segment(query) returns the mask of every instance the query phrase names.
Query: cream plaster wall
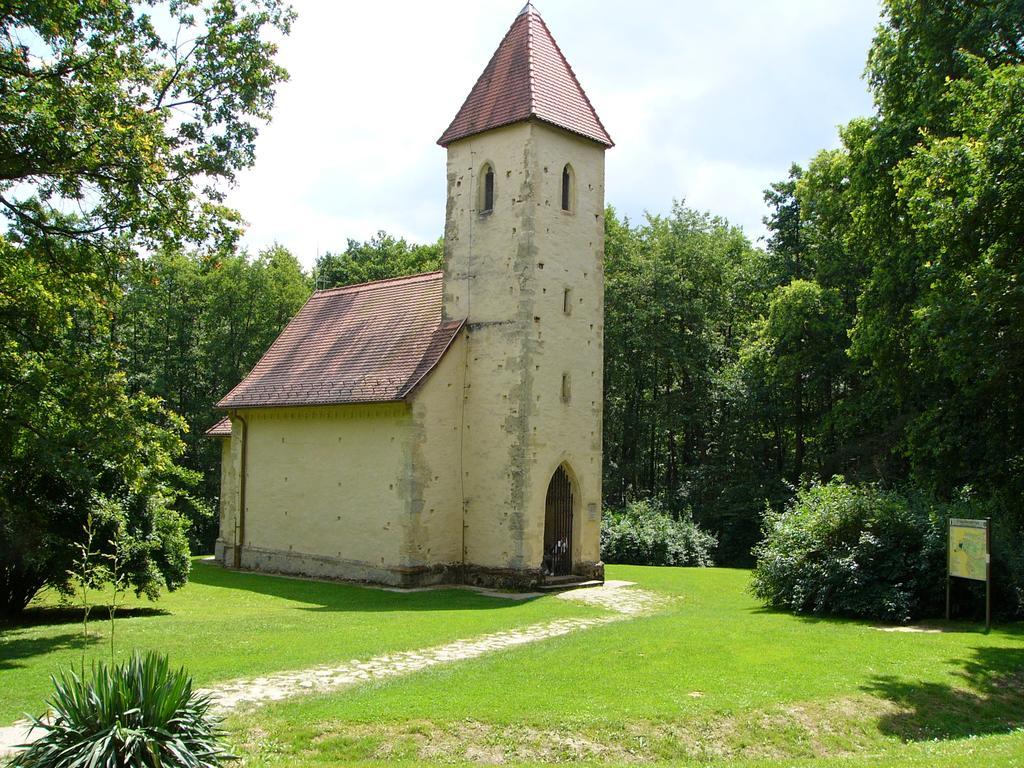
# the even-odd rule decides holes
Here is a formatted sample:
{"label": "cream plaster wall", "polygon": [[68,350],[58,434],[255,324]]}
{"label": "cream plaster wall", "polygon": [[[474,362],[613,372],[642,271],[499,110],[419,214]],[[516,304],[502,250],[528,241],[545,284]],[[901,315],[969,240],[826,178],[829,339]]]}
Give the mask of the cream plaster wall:
{"label": "cream plaster wall", "polygon": [[[538,569],[543,556],[544,501],[550,478],[560,463],[566,463],[574,480],[574,564],[599,561],[601,478],[601,406],[602,402],[604,147],[534,120],[480,134],[449,145],[445,264],[445,314],[450,320],[468,317],[467,384],[464,442],[466,562],[491,568]],[[495,168],[495,198],[492,212],[477,212],[479,171],[487,162]],[[571,162],[575,178],[574,210],[560,210],[562,168]],[[562,374],[570,375],[571,399],[562,402]],[[564,289],[570,288],[571,312],[563,312]]]}
{"label": "cream plaster wall", "polygon": [[437,366],[414,393],[412,400],[412,427],[408,443],[409,461],[412,470],[410,495],[411,499],[409,536],[406,552],[406,563],[411,566],[458,565],[462,560],[462,487],[460,482],[462,410],[462,400],[465,381],[466,331],[462,330]]}
{"label": "cream plaster wall", "polygon": [[[245,476],[245,507],[242,564],[246,567],[397,582],[392,572],[405,566],[412,489],[408,479],[411,457],[409,445],[413,422],[409,406],[404,403],[318,407],[249,409],[242,413],[247,426],[233,413],[232,463],[235,477],[241,477],[242,443],[247,441]],[[231,528],[221,530],[223,540],[232,541],[235,520],[227,521]]]}

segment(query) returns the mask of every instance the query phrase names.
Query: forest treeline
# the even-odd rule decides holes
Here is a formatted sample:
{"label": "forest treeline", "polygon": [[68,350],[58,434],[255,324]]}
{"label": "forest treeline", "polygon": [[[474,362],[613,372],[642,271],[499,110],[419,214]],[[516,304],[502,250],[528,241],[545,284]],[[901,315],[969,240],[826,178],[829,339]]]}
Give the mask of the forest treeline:
{"label": "forest treeline", "polygon": [[[667,214],[631,221],[606,210],[606,255],[604,488],[609,508],[644,499],[717,535],[716,563],[749,563],[767,505],[779,511],[803,486],[841,476],[851,483],[914,490],[996,515],[1002,540],[1024,542],[1024,15],[1019,0],[888,1],[865,70],[875,111],[840,128],[840,148],[820,152],[766,190],[768,239],[756,245],[727,221],[676,203]],[[260,0],[246,10],[226,0],[201,6],[215,35],[201,36],[187,57],[123,2],[0,13],[0,200],[7,227],[0,248],[0,612],[16,612],[43,585],[64,589],[85,526],[130,555],[126,581],[144,593],[182,584],[189,569],[182,542],[206,549],[212,540],[219,479],[217,446],[201,434],[219,417],[212,406],[247,372],[312,290],[440,268],[443,243],[412,244],[384,233],[319,257],[311,274],[282,245],[249,255],[239,245],[244,226],[212,182],[230,180],[254,159],[255,122],[269,118],[275,85],[285,78],[260,30],[287,32],[292,13],[275,0]],[[51,54],[39,57],[9,43],[22,30],[38,36]],[[204,97],[211,90],[231,95],[214,105]],[[196,23],[180,8],[182,25]]]}
{"label": "forest treeline", "polygon": [[840,127],[840,148],[822,151],[766,190],[768,238],[764,250],[753,248],[724,223],[679,207],[668,217],[652,217],[638,226],[607,217],[605,489],[612,502],[657,495],[677,509],[691,507],[696,520],[720,536],[719,562],[742,562],[760,535],[760,514],[766,502],[779,509],[801,484],[840,475],[851,482],[914,487],[942,500],[975,501],[977,515],[995,515],[999,540],[1018,553],[1024,544],[1024,147],[1024,15],[1020,1],[926,3],[892,0],[869,53],[866,74],[876,112]]}

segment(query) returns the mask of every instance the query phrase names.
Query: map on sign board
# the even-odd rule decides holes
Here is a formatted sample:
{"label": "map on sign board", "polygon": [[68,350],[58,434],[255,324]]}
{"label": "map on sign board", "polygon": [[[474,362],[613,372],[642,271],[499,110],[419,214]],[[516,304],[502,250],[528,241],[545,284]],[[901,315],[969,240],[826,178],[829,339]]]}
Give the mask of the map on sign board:
{"label": "map on sign board", "polygon": [[987,529],[987,520],[960,519],[954,518],[950,520],[949,537],[949,575],[957,577],[983,581],[987,581],[988,548]]}

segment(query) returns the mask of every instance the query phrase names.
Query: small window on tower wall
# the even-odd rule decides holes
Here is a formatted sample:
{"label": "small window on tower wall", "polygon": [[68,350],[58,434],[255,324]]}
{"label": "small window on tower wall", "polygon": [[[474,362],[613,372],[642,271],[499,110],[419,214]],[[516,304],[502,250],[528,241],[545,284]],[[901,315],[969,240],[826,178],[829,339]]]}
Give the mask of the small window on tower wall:
{"label": "small window on tower wall", "polygon": [[481,170],[481,175],[480,198],[478,206],[480,213],[486,213],[492,211],[494,206],[495,176],[493,167],[488,162]]}
{"label": "small window on tower wall", "polygon": [[562,387],[561,398],[564,403],[568,403],[571,398],[571,378],[569,373],[563,373],[562,378]]}
{"label": "small window on tower wall", "polygon": [[571,289],[567,287],[568,288],[564,288],[563,297],[563,312],[566,314],[571,314],[572,309],[571,300],[572,294]]}
{"label": "small window on tower wall", "polygon": [[562,176],[561,199],[561,207],[563,211],[572,211],[574,175],[570,164],[566,164],[563,169]]}

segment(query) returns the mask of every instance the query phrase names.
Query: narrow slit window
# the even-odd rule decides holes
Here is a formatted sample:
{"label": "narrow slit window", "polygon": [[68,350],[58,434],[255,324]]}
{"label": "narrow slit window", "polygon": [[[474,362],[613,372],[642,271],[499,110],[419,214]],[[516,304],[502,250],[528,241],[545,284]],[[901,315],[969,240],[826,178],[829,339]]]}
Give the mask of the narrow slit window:
{"label": "narrow slit window", "polygon": [[566,314],[571,314],[572,305],[571,304],[571,289],[567,287],[564,289],[563,296],[563,312]]}
{"label": "narrow slit window", "polygon": [[480,213],[486,213],[492,211],[494,206],[495,176],[493,167],[487,163],[482,170],[482,184],[480,206]]}
{"label": "narrow slit window", "polygon": [[561,398],[564,403],[568,403],[571,398],[571,378],[569,373],[563,373],[562,378]]}
{"label": "narrow slit window", "polygon": [[572,210],[573,186],[573,172],[570,165],[566,164],[563,169],[562,173],[561,196],[561,206],[562,210],[567,212]]}

